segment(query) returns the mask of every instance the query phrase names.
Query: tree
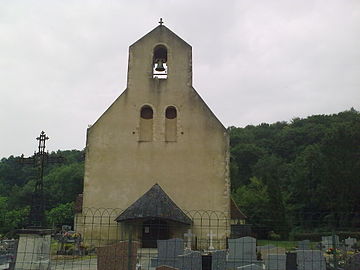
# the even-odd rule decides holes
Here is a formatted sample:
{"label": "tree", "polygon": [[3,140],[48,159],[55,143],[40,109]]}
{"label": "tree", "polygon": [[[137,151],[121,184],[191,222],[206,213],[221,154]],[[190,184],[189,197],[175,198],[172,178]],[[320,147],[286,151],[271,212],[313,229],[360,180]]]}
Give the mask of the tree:
{"label": "tree", "polygon": [[46,212],[46,218],[48,225],[55,227],[60,227],[63,225],[73,225],[74,219],[74,203],[72,202],[68,202],[70,203],[61,204],[54,208]]}

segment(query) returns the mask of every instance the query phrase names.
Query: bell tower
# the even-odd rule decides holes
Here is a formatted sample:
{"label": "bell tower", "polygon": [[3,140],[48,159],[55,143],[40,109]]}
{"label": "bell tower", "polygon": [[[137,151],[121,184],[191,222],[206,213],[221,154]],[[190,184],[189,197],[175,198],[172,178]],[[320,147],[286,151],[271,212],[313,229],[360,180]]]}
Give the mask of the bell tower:
{"label": "bell tower", "polygon": [[128,89],[138,88],[145,89],[154,88],[154,85],[161,84],[162,88],[165,84],[167,89],[180,87],[184,88],[192,85],[192,50],[191,46],[166,27],[161,19],[159,25],[153,30],[130,46],[129,50],[128,77],[127,85]]}
{"label": "bell tower", "polygon": [[[209,233],[208,228],[203,227],[199,218],[191,215],[200,211],[207,211],[203,216],[216,215],[219,246],[224,246],[226,237],[230,235],[230,226],[228,222],[230,215],[229,143],[227,131],[193,87],[192,82],[192,49],[190,45],[165,26],[161,19],[159,25],[129,47],[127,86],[125,90],[88,130],[87,134],[85,168],[83,200],[83,209],[113,209],[112,228],[107,231],[107,237],[116,239],[120,232],[127,233],[126,224],[131,223],[137,228],[133,233],[140,239],[148,239],[146,234],[153,234],[147,230],[151,220],[160,220],[162,224],[172,224],[164,236],[173,238],[182,237],[191,225],[194,232],[200,239]],[[85,224],[83,229],[86,237],[93,235],[90,227]],[[171,213],[184,213],[175,216],[188,216],[182,219],[175,218]],[[164,203],[159,204],[158,198],[163,198]],[[96,231],[98,235],[104,232]]]}

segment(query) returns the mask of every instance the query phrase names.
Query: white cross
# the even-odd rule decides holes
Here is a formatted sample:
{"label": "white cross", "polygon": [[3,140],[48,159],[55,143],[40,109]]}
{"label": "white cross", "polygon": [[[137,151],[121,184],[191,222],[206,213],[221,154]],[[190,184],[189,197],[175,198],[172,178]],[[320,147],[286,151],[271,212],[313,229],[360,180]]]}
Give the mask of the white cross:
{"label": "white cross", "polygon": [[191,250],[192,236],[194,235],[191,233],[191,229],[188,229],[188,232],[184,234],[184,237],[187,237],[187,246],[186,248]]}
{"label": "white cross", "polygon": [[214,250],[215,249],[213,245],[213,236],[215,236],[217,235],[213,233],[212,230],[211,230],[209,234],[206,235],[209,237],[210,237],[209,250]]}

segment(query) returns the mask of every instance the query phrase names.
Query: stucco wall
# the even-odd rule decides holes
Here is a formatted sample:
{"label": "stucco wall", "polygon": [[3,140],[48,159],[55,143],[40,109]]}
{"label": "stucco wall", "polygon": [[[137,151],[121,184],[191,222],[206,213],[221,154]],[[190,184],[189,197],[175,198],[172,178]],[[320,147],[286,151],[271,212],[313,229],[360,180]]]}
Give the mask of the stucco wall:
{"label": "stucco wall", "polygon": [[[125,209],[152,187],[155,183],[159,184],[175,203],[183,210],[207,210],[220,211],[229,217],[230,205],[229,191],[230,187],[228,166],[229,160],[229,140],[226,130],[192,87],[192,74],[191,47],[166,28],[162,26],[155,29],[130,47],[127,88],[121,95],[88,131],[87,135],[83,208],[116,208]],[[153,48],[158,44],[164,44],[168,50],[168,76],[166,80],[154,79],[152,75],[152,58]],[[145,104],[153,108],[153,141],[147,142],[140,141],[139,133],[140,127],[140,110]],[[165,138],[165,111],[168,106],[173,106],[177,109],[176,130],[176,142],[167,142]]]}

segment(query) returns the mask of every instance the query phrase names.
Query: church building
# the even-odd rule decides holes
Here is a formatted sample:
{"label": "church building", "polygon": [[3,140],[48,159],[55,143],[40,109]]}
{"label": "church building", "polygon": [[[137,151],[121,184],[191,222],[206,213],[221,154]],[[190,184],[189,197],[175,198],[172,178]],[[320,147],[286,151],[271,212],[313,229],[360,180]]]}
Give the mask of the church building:
{"label": "church building", "polygon": [[[229,170],[229,137],[226,129],[209,108],[192,86],[192,47],[160,22],[158,26],[130,46],[128,64],[127,88],[87,131],[84,185],[82,207],[75,216],[75,229],[83,234],[85,240],[91,238],[111,240],[120,240],[131,235],[132,239],[140,241],[143,247],[156,247],[156,239],[184,238],[184,234],[190,230],[193,238],[192,244],[200,248],[201,242],[211,232],[220,247],[225,245],[226,238],[230,236],[231,209],[239,209],[231,206]],[[104,216],[104,211],[110,215],[109,226],[105,229],[99,220]]]}

